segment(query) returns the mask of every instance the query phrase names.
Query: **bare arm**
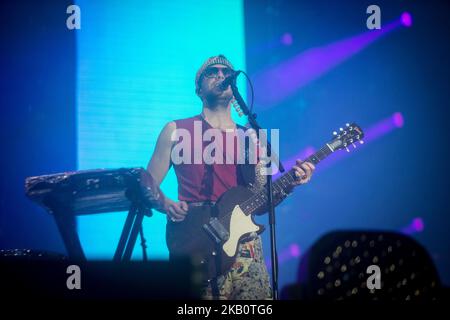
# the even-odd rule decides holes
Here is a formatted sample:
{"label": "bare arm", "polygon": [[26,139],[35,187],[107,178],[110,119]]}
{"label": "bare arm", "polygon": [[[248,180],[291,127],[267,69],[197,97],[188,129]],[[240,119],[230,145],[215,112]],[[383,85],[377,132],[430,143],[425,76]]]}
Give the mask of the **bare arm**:
{"label": "bare arm", "polygon": [[[171,136],[176,128],[176,122],[168,122],[162,130],[158,138],[154,152],[147,166],[147,170],[153,178],[157,186],[160,186],[170,167],[171,159],[171,152],[174,141],[171,140]],[[183,201],[176,202],[164,196],[165,200],[163,212],[168,214],[172,221],[182,221],[187,213],[187,203]]]}
{"label": "bare arm", "polygon": [[160,186],[168,171],[170,167],[170,159],[172,146],[174,142],[171,141],[171,136],[176,128],[176,124],[173,122],[168,122],[162,130],[158,138],[154,152],[147,166],[147,170],[151,175],[158,186]]}

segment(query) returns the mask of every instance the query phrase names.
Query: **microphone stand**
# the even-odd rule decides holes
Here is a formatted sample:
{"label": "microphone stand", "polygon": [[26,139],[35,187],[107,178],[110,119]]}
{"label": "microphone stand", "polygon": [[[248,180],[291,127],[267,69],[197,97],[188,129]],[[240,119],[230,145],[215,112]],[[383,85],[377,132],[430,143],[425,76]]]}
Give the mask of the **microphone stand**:
{"label": "microphone stand", "polygon": [[[274,301],[279,299],[278,290],[278,261],[276,245],[275,218],[275,210],[273,202],[273,192],[272,175],[267,174],[267,186],[268,200],[267,205],[269,209],[270,240],[271,246],[272,281],[272,293]],[[239,92],[236,83],[236,77],[234,77],[230,84],[233,94],[243,113],[248,117],[248,121],[251,126],[256,132],[259,139],[259,131],[261,128],[256,119],[257,115],[255,113],[251,113]],[[274,152],[273,157],[278,165],[280,172],[285,172],[284,168],[277,155]],[[267,153],[270,158],[272,156],[271,144],[267,140]],[[267,165],[269,169],[271,166],[271,161]]]}

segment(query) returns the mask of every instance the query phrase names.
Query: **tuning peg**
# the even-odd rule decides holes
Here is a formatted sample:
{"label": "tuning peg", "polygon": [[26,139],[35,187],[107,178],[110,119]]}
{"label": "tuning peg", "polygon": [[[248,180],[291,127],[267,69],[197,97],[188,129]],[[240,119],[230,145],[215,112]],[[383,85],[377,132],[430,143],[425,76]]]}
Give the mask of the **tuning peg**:
{"label": "tuning peg", "polygon": [[356,146],[353,142],[352,145],[355,149],[356,147]]}
{"label": "tuning peg", "polygon": [[358,141],[361,143],[359,144],[364,144],[364,141],[362,140]]}
{"label": "tuning peg", "polygon": [[343,128],[338,129],[341,131],[343,131]]}
{"label": "tuning peg", "polygon": [[333,135],[336,136],[337,134],[336,130],[335,132],[334,130]]}
{"label": "tuning peg", "polygon": [[347,148],[349,147],[345,147],[346,151],[349,152],[351,151]]}
{"label": "tuning peg", "polygon": [[349,127],[351,125],[348,123],[346,123],[346,127]]}

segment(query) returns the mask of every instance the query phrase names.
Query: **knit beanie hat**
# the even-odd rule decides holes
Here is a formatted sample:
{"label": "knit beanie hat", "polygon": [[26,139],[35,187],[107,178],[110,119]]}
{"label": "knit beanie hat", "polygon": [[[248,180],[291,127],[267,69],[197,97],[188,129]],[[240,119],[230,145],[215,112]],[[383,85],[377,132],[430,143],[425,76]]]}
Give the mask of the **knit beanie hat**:
{"label": "knit beanie hat", "polygon": [[197,72],[196,74],[195,83],[195,87],[196,87],[195,91],[197,95],[199,94],[200,84],[200,80],[203,73],[209,66],[217,64],[221,64],[226,66],[233,70],[234,70],[234,68],[230,61],[223,55],[221,53],[220,55],[214,56],[211,57],[206,60]]}

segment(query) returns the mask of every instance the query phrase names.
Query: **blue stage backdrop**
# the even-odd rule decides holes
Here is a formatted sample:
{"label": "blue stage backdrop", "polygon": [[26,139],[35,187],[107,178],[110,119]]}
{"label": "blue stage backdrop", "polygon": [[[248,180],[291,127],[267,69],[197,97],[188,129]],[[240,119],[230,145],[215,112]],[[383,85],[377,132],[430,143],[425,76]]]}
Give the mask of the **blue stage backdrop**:
{"label": "blue stage backdrop", "polygon": [[[205,1],[164,0],[154,1],[145,0],[129,2],[106,1],[76,1],[81,9],[81,30],[77,30],[77,141],[78,169],[133,167],[146,167],[155,145],[159,132],[166,123],[174,119],[191,116],[201,112],[201,102],[194,92],[194,74],[207,57],[223,53],[233,62],[236,68],[245,69],[245,49],[243,5],[241,1],[214,0],[214,6]],[[80,217],[78,221],[80,238],[88,258],[102,259],[111,258],[118,241],[125,217],[125,212]],[[168,253],[165,243],[165,215],[156,212],[153,217],[145,219],[144,231],[148,241],[150,258],[167,259]],[[162,186],[163,191],[174,200],[177,196],[176,178],[171,170]],[[141,250],[136,248],[134,258],[141,257]],[[243,91],[245,84],[240,84]]]}
{"label": "blue stage backdrop", "polygon": [[[245,1],[247,64],[255,89],[255,109],[262,124],[274,128],[280,128],[280,157],[287,165],[296,157],[304,158],[307,153],[322,146],[331,136],[331,132],[348,122],[356,121],[367,133],[366,143],[350,153],[343,152],[340,157],[331,157],[318,165],[314,176],[309,184],[299,187],[297,191],[277,208],[278,218],[277,222],[281,285],[295,281],[299,259],[321,235],[334,230],[349,230],[371,229],[395,231],[407,234],[421,243],[429,251],[445,284],[450,282],[448,193],[449,187],[448,171],[449,151],[444,146],[448,145],[448,128],[450,91],[448,85],[450,42],[444,40],[449,29],[448,2],[438,1],[431,3],[384,0],[375,2],[381,8],[381,30],[369,30],[366,26],[367,8],[373,1],[346,2],[322,0],[310,1]],[[268,231],[264,234],[265,252],[268,258]]]}
{"label": "blue stage backdrop", "polygon": [[[0,11],[2,47],[0,63],[0,107],[1,176],[0,183],[0,249],[21,248],[65,252],[54,218],[24,195],[25,177],[83,169],[132,167],[146,167],[159,132],[167,121],[200,113],[201,103],[193,90],[196,70],[207,57],[223,52],[238,68],[247,70],[255,85],[255,107],[260,123],[267,127],[280,129],[280,157],[288,168],[296,157],[302,158],[331,138],[331,132],[346,122],[355,121],[367,131],[366,143],[352,153],[330,158],[319,164],[311,182],[300,187],[277,208],[277,227],[280,268],[280,288],[296,279],[298,262],[316,240],[324,234],[337,229],[377,229],[401,232],[419,241],[431,255],[445,284],[450,285],[449,155],[448,143],[450,46],[448,39],[450,25],[448,1],[422,1],[378,0],[377,5],[381,8],[382,30],[368,30],[366,9],[373,1],[281,1],[277,0],[157,1],[80,0],[75,2],[81,9],[81,30],[68,30],[65,23],[68,1],[2,1]],[[80,217],[79,232],[87,256],[92,259],[111,259],[116,248],[126,213],[110,213]],[[165,216],[156,211],[153,217],[145,219],[144,230],[148,239],[150,259],[166,259]],[[174,200],[177,190],[174,174],[170,173],[162,188]],[[269,256],[269,231],[263,234],[266,260]],[[136,246],[134,258],[141,258],[141,250]],[[259,222],[267,223],[267,216],[260,216]]]}

